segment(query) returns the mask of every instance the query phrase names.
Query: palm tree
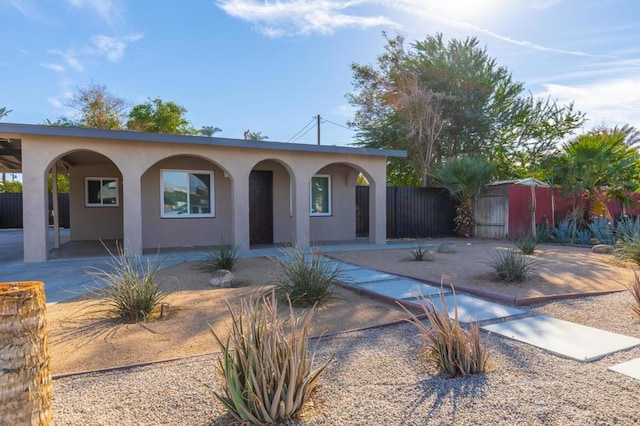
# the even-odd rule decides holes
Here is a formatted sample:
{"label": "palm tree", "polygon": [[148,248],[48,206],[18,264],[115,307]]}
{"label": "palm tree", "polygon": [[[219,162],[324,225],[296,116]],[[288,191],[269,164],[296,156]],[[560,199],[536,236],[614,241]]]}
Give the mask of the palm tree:
{"label": "palm tree", "polygon": [[262,141],[270,138],[268,136],[264,136],[263,137],[262,132],[256,132],[250,131],[249,129],[245,131],[243,135],[245,140]]}
{"label": "palm tree", "polygon": [[211,126],[202,126],[200,132],[202,136],[212,137],[214,134],[222,131],[222,129],[217,127]]}
{"label": "palm tree", "polygon": [[640,165],[640,159],[637,149],[627,146],[628,132],[613,129],[613,131],[596,131],[582,135],[563,146],[565,161],[565,168],[562,175],[564,186],[575,194],[580,195],[584,200],[584,222],[590,222],[594,206],[605,196],[632,192],[638,188],[637,169]]}
{"label": "palm tree", "polygon": [[0,107],[0,119],[1,119],[8,115],[8,114],[13,111],[7,109],[6,107]]}
{"label": "palm tree", "polygon": [[479,193],[483,186],[490,182],[496,170],[496,166],[483,157],[471,156],[452,157],[433,168],[431,174],[433,180],[448,190],[453,198],[460,203],[456,209],[455,231],[459,236],[471,237],[473,233],[474,220],[473,203],[475,196]]}

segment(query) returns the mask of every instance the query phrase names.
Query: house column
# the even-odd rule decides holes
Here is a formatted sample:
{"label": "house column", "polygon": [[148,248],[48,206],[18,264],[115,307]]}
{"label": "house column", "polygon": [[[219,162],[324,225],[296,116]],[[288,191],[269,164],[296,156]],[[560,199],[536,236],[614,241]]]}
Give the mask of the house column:
{"label": "house column", "polygon": [[250,249],[249,199],[249,172],[238,172],[231,177],[232,181],[232,237],[233,245],[242,251]]}
{"label": "house column", "polygon": [[48,193],[45,176],[46,165],[40,164],[37,149],[31,149],[29,144],[23,139],[22,145],[23,199],[23,233],[24,262],[46,262],[48,253]]}
{"label": "house column", "polygon": [[294,240],[296,245],[303,247],[309,246],[310,242],[310,183],[311,175],[302,175],[298,172],[295,177],[294,190],[294,206],[295,218]]}
{"label": "house column", "polygon": [[374,181],[370,185],[369,215],[369,242],[372,244],[386,244],[386,170],[383,168],[381,173],[372,176]]}
{"label": "house column", "polygon": [[142,207],[141,184],[141,172],[136,169],[121,169],[122,174],[123,202],[123,245],[126,256],[138,256],[142,255]]}

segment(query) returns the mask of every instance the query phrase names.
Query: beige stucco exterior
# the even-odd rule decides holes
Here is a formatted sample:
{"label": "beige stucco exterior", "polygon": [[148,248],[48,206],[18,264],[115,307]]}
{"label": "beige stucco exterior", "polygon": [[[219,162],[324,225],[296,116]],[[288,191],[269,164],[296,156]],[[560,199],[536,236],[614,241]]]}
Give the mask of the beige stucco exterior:
{"label": "beige stucco exterior", "polygon": [[[231,244],[249,249],[249,177],[252,170],[271,170],[273,177],[273,243],[288,243],[306,245],[315,242],[355,240],[355,187],[358,174],[363,173],[371,185],[369,241],[375,244],[386,243],[386,154],[403,155],[396,152],[339,147],[318,147],[270,142],[257,142],[212,138],[74,129],[1,124],[0,137],[20,138],[21,142],[24,195],[24,245],[26,262],[46,261],[47,257],[47,177],[53,165],[66,163],[70,179],[71,240],[121,239],[128,254],[141,254],[143,249]],[[180,218],[161,218],[161,170],[175,170],[212,171],[215,217]],[[85,181],[87,177],[106,177],[118,179],[119,206],[89,207],[85,205]],[[331,215],[319,217],[310,215],[310,180],[316,174],[331,175]],[[7,133],[6,126],[21,126],[22,132]]]}

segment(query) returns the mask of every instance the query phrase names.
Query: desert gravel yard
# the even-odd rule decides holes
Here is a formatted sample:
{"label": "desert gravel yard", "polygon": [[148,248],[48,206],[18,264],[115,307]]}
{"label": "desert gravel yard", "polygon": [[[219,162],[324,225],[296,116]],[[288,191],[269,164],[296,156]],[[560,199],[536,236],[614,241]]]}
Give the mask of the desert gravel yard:
{"label": "desert gravel yard", "polygon": [[[414,325],[400,324],[334,334],[319,339],[317,347],[318,362],[335,356],[321,378],[321,385],[301,418],[294,424],[315,425],[470,425],[474,424],[493,425],[533,424],[538,425],[631,425],[640,424],[640,381],[609,370],[611,366],[640,357],[640,347],[615,353],[588,364],[559,357],[532,346],[482,331],[482,336],[488,347],[490,368],[488,373],[451,379],[423,361]],[[54,419],[60,425],[220,425],[233,423],[222,404],[215,399],[211,390],[222,391],[222,381],[217,371],[218,352],[138,367],[68,376],[54,379]],[[527,315],[542,314],[629,336],[640,337],[640,321],[632,316],[629,293],[625,291],[605,295],[558,301],[526,307]],[[335,306],[337,315],[332,316],[330,308],[321,313],[321,318],[334,325],[330,330],[339,331],[341,321],[354,325],[353,307],[365,314],[371,305],[372,313],[355,322],[363,326],[381,324],[375,319],[383,314],[389,321],[399,317],[395,307],[388,305],[392,315],[384,314],[378,302],[346,293],[348,297]],[[108,333],[84,345],[85,359],[109,346],[115,358],[122,338],[131,332],[139,333],[136,327],[118,327],[115,337]],[[396,267],[393,262],[404,262],[407,252],[384,250],[367,254],[349,253],[346,260],[385,258],[387,271]],[[406,263],[399,269],[410,275],[422,273],[416,268],[436,268],[438,257],[434,263]],[[473,283],[480,285],[483,280],[480,261],[463,252],[463,257],[474,260],[468,273],[477,278]],[[585,262],[580,269],[580,254],[589,252],[572,249],[570,253],[573,271],[587,270]],[[605,259],[597,264],[597,275],[590,274],[589,280],[596,284],[608,273]],[[54,335],[53,346],[59,354],[68,353],[75,341],[68,339],[60,343],[66,350],[57,349]],[[443,264],[456,264],[456,254],[439,257]],[[199,354],[217,349],[212,343],[201,343]],[[525,283],[511,288],[513,292],[527,292]],[[488,243],[480,242],[476,250],[487,253]],[[544,249],[553,257],[559,256],[554,246]],[[458,259],[458,279],[464,272],[464,264]],[[177,266],[180,277],[188,275],[185,266]],[[168,334],[157,336],[171,346]],[[620,282],[611,282],[611,289],[620,289]],[[239,291],[246,295],[250,290],[243,286]],[[253,261],[245,265],[260,266],[261,262]],[[201,291],[187,285],[182,290]],[[184,298],[183,314],[189,311]],[[553,263],[547,262],[545,274]],[[569,283],[571,292],[578,287]],[[384,252],[395,252],[395,258]],[[142,344],[137,351],[145,352]],[[619,273],[613,277],[622,281]]]}
{"label": "desert gravel yard", "polygon": [[[392,326],[342,334],[321,339],[318,348],[318,361],[334,354],[334,359],[322,377],[322,384],[300,423],[307,425],[419,425],[480,424],[503,425],[524,424],[555,425],[635,425],[640,423],[640,381],[608,370],[610,366],[640,357],[640,348],[617,353],[592,363],[582,363],[552,355],[540,349],[500,337],[482,333],[490,352],[490,371],[484,374],[452,379],[439,373],[421,361],[413,325],[401,324]],[[214,398],[209,387],[220,392],[223,384],[216,372],[216,355],[204,355],[173,362],[162,363],[136,368],[62,378],[54,380],[54,416],[58,424],[81,425],[143,424],[148,425],[221,425],[230,422],[223,406]],[[639,336],[639,322],[632,319],[626,306],[629,300],[626,292],[577,300],[556,302],[532,308],[536,312],[597,326],[603,330]]]}

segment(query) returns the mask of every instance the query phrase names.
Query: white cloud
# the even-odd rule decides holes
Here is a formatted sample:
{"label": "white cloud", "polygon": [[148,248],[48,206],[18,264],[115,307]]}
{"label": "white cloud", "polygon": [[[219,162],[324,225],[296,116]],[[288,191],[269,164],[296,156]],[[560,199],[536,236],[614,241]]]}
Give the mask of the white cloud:
{"label": "white cloud", "polygon": [[378,2],[369,0],[354,0],[350,1],[330,0],[279,0],[272,2],[253,0],[217,0],[217,5],[228,14],[235,17],[255,24],[260,32],[269,37],[281,37],[287,35],[306,35],[315,34],[326,35],[334,33],[338,29],[351,27],[366,28],[387,25],[399,27],[400,25],[383,16],[365,16],[349,13],[348,9],[359,5]]}
{"label": "white cloud", "polygon": [[31,1],[25,0],[0,0],[0,5],[6,5],[15,9],[27,18],[32,19],[36,19],[40,18],[40,13],[37,8],[37,7],[33,5]]}
{"label": "white cloud", "polygon": [[72,50],[70,49],[65,51],[57,50],[48,50],[47,53],[49,53],[61,56],[68,66],[79,72],[84,71],[84,66],[82,62],[78,59],[77,54]]}
{"label": "white cloud", "polygon": [[549,96],[553,99],[557,99],[562,104],[567,104],[573,101],[576,108],[586,113],[590,126],[604,124],[608,126],[630,124],[640,129],[640,77],[630,77],[617,79],[599,80],[587,85],[578,85],[574,86],[555,84],[544,84],[546,91],[537,95],[542,96]]}
{"label": "white cloud", "polygon": [[81,9],[86,8],[92,9],[108,23],[113,23],[120,15],[120,9],[117,1],[111,0],[67,0],[67,2],[73,6]]}
{"label": "white cloud", "polygon": [[64,107],[63,103],[57,98],[53,97],[51,97],[46,100],[53,106],[59,109]]}
{"label": "white cloud", "polygon": [[45,68],[47,68],[57,72],[64,72],[65,70],[64,66],[54,63],[40,63],[39,65]]}
{"label": "white cloud", "polygon": [[107,58],[111,62],[119,62],[123,56],[128,43],[139,41],[143,36],[139,33],[134,34],[123,37],[109,37],[105,35],[98,35],[93,37],[91,41],[96,49],[96,53]]}

